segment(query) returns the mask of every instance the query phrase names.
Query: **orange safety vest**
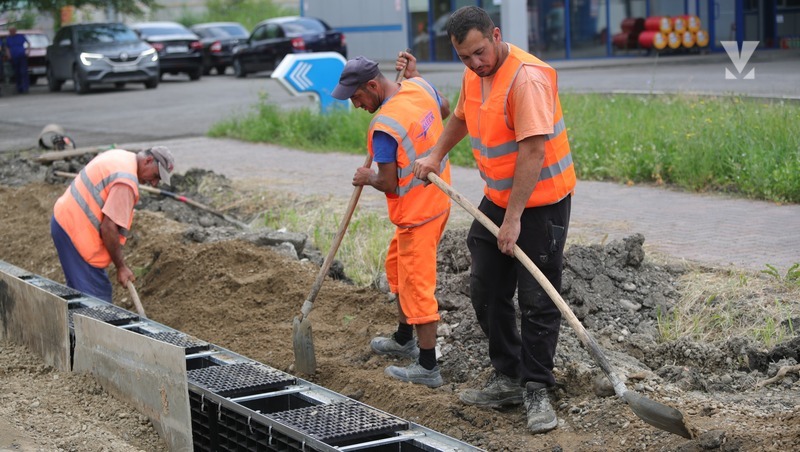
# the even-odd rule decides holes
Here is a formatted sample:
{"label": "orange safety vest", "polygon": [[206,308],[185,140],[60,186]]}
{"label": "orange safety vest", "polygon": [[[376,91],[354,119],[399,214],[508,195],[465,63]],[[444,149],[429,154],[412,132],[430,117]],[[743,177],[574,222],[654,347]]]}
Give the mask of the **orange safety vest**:
{"label": "orange safety vest", "polygon": [[555,100],[554,131],[546,136],[545,147],[545,158],[538,181],[525,207],[533,207],[553,204],[561,200],[574,190],[576,178],[560,102],[558,95],[556,71],[544,62],[510,44],[510,53],[494,76],[491,90],[484,103],[480,76],[469,70],[465,70],[464,91],[465,98],[464,107],[467,127],[475,159],[481,175],[485,182],[484,193],[489,200],[501,207],[507,208],[511,191],[518,152],[518,146],[514,130],[510,128],[506,110],[508,95],[514,79],[524,65],[532,65],[541,69],[550,80]]}
{"label": "orange safety vest", "polygon": [[[85,261],[96,268],[106,268],[111,262],[111,257],[104,244],[100,232],[100,226],[104,216],[102,210],[112,186],[122,184],[130,186],[134,193],[134,203],[138,202],[139,197],[136,154],[123,150],[109,150],[92,159],[72,182],[65,192],[56,202],[54,208],[55,219],[68,235],[77,250]],[[132,214],[130,222],[125,228],[120,228],[120,243],[124,244],[133,219]]]}
{"label": "orange safety vest", "polygon": [[[386,193],[389,216],[392,223],[400,227],[412,227],[421,225],[449,211],[450,205],[449,197],[432,184],[426,186],[422,180],[416,178],[413,173],[413,166],[416,159],[428,156],[443,132],[443,126],[440,108],[434,88],[421,78],[416,77],[402,82],[399,91],[384,103],[379,113],[371,122],[368,137],[368,152],[374,156],[372,139],[374,132],[381,131],[391,135],[397,143],[397,167],[398,185],[395,193]],[[450,183],[450,171],[449,158],[444,158],[440,168],[440,176],[445,182]]]}

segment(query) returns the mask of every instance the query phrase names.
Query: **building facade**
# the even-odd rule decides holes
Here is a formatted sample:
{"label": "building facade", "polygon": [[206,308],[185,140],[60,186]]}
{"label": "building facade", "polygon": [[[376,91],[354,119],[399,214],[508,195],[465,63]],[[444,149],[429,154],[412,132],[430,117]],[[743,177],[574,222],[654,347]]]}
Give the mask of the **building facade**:
{"label": "building facade", "polygon": [[[676,17],[686,16],[698,24],[701,35],[707,40],[702,50],[723,51],[721,41],[759,41],[758,49],[800,48],[800,0],[299,0],[300,14],[321,18],[345,32],[351,55],[367,55],[381,59],[393,59],[399,49],[410,48],[421,61],[457,61],[444,28],[450,13],[463,6],[476,5],[486,9],[502,31],[504,39],[547,60],[608,57],[649,52],[653,47],[644,47],[635,42],[630,46],[620,46],[618,40],[635,18]],[[678,46],[673,52],[688,51],[689,47]],[[701,42],[694,31],[688,38]]]}

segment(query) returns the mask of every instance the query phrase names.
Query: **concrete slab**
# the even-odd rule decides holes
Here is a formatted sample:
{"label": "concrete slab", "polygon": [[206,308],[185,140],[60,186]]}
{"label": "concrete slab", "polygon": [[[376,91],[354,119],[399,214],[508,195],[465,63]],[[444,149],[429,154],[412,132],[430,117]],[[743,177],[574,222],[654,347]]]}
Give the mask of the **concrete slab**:
{"label": "concrete slab", "polygon": [[159,434],[169,446],[170,450],[179,451],[192,450],[191,418],[185,362],[185,352],[183,348],[155,340],[146,336],[111,325],[76,313],[73,317],[75,336],[74,369],[75,373],[89,373],[108,391],[116,397],[129,403],[142,413],[150,418]]}

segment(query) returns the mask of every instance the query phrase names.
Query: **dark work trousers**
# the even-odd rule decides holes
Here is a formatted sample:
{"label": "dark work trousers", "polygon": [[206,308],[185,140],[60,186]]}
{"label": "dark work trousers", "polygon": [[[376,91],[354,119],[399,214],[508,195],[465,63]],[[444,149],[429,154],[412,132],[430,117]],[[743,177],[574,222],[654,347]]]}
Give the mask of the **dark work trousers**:
{"label": "dark work trousers", "polygon": [[27,55],[20,55],[22,56],[12,58],[12,65],[16,82],[16,88],[18,93],[27,93],[29,90],[29,81],[28,74]]}
{"label": "dark work trousers", "polygon": [[[489,340],[489,356],[495,370],[512,378],[519,378],[522,386],[531,381],[553,386],[555,382],[552,372],[562,313],[527,269],[516,259],[501,252],[498,247],[496,237],[478,222],[473,221],[467,239],[472,261],[470,285],[471,299],[479,324]],[[536,265],[558,291],[560,291],[563,262],[563,252],[567,234],[571,208],[571,195],[553,205],[525,209],[521,218],[521,230],[517,244]],[[484,197],[478,209],[499,226],[502,222],[506,211]],[[516,310],[512,299],[517,289],[521,313],[521,325],[519,331],[516,324]]]}

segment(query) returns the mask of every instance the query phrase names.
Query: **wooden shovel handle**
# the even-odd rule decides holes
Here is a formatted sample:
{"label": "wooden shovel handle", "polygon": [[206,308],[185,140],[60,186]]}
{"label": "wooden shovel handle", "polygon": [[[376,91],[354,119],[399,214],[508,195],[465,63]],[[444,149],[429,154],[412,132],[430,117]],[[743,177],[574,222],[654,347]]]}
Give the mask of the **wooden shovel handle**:
{"label": "wooden shovel handle", "polygon": [[[322,285],[346,231],[359,199],[364,186],[356,186],[353,191],[347,209],[332,243],[309,294],[302,306],[300,320],[306,317],[312,308],[315,299]],[[368,154],[366,158],[363,167],[370,168],[372,161],[372,156]]]}
{"label": "wooden shovel handle", "polygon": [[[349,224],[350,220],[358,202],[363,186],[356,186],[352,194],[347,209],[328,253],[323,263],[307,298],[304,302],[301,308],[301,315],[299,319],[302,321],[309,313],[317,296],[327,274]],[[363,165],[366,169],[372,165],[372,156],[368,154]],[[403,77],[404,70],[397,72],[396,81],[400,82]],[[405,50],[410,53],[410,48]]]}
{"label": "wooden shovel handle", "polygon": [[137,292],[133,283],[129,280],[126,285],[132,298],[137,311],[140,317],[146,318],[145,312],[142,305]]}
{"label": "wooden shovel handle", "polygon": [[[622,396],[627,390],[609,362],[594,339],[587,331],[558,292],[544,275],[519,246],[515,245],[513,254],[533,276],[549,296],[564,316],[569,324],[575,331],[580,340],[588,349],[590,353],[612,383],[618,396]],[[437,175],[432,172],[427,175],[429,180],[467,211],[496,237],[499,232],[499,227],[469,201],[457,192]]]}

